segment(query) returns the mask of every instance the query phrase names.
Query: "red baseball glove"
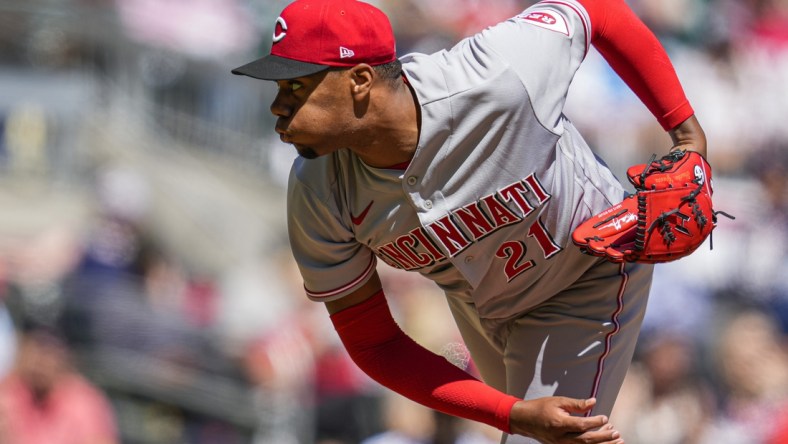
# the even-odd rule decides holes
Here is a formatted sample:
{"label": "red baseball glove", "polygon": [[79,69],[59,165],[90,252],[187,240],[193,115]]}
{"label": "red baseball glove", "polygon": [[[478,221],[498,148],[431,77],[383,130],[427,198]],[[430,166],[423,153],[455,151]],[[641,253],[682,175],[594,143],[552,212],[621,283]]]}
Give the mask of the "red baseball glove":
{"label": "red baseball glove", "polygon": [[652,263],[669,262],[691,254],[708,238],[716,225],[718,213],[733,219],[733,217],[723,212],[713,210],[711,168],[702,155],[692,151],[676,150],[658,160],[654,155],[648,163],[629,167],[627,174],[637,193],[627,197],[620,203],[594,216],[577,227],[573,233],[573,241],[585,253],[606,258],[614,262],[633,262]]}

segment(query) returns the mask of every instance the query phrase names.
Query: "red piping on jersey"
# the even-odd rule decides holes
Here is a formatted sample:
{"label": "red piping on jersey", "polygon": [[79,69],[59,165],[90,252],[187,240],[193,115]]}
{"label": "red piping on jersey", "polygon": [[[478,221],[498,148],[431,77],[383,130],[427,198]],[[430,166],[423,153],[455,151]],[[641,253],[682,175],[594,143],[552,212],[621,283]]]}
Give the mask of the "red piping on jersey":
{"label": "red piping on jersey", "polygon": [[339,294],[352,288],[365,280],[375,269],[376,260],[374,255],[372,255],[369,263],[361,275],[344,285],[327,291],[319,292],[312,291],[304,286],[305,291],[308,296],[315,299],[325,299]]}
{"label": "red piping on jersey", "polygon": [[387,168],[388,169],[401,170],[403,171],[406,170],[409,165],[410,165],[410,161],[406,161],[398,164],[393,165]]}
{"label": "red piping on jersey", "polygon": [[[625,263],[620,265],[619,273],[622,279],[617,296],[617,307],[612,316],[612,321],[614,328],[606,335],[604,351],[598,360],[597,371],[594,379],[594,383],[590,397],[595,397],[597,396],[602,375],[604,371],[605,361],[610,353],[612,347],[611,343],[614,336],[620,331],[621,327],[619,317],[623,310],[624,306],[623,296],[629,279],[629,275],[625,270]],[[585,416],[591,416],[591,411],[588,411]]]}

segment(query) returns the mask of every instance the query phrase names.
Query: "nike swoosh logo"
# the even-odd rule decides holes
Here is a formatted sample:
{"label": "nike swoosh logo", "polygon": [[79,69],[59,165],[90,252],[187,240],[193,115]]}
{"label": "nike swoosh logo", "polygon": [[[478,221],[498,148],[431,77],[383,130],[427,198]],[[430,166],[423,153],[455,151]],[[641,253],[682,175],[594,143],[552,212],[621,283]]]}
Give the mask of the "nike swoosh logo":
{"label": "nike swoosh logo", "polygon": [[359,225],[363,222],[367,215],[374,201],[371,201],[367,206],[358,216],[353,216],[351,213],[351,220],[354,225]]}

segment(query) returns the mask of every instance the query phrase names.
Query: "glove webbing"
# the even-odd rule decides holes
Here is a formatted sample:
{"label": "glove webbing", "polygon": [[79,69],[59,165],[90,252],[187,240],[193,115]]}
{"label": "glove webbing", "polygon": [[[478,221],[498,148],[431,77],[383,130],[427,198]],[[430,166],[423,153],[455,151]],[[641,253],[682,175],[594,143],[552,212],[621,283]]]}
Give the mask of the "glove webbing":
{"label": "glove webbing", "polygon": [[[679,150],[674,150],[660,159],[660,161],[656,162],[656,154],[652,154],[643,171],[640,175],[641,180],[640,184],[644,184],[647,176],[653,173],[652,168],[663,173],[673,167],[674,164],[683,158],[687,151]],[[646,189],[641,186],[640,189]]]}
{"label": "glove webbing", "polygon": [[[679,225],[668,223],[668,217],[674,214],[685,221],[689,220],[690,216],[680,212],[678,208],[663,213],[656,218],[648,228],[644,229],[645,223],[646,199],[645,195],[638,194],[638,208],[640,215],[636,232],[635,245],[636,250],[642,251],[645,246],[645,233],[653,231],[658,225],[665,244],[669,247],[676,239],[675,230],[686,235],[690,235],[689,231]],[[674,164],[684,157],[687,151],[675,150],[661,158],[659,162],[655,162],[656,154],[652,155],[640,176],[641,180],[639,189],[645,189],[641,184],[645,184],[646,178],[656,170],[664,172],[672,168]],[[702,178],[697,177],[691,181],[698,186],[681,200],[690,204],[696,222],[702,231],[708,221],[707,217],[702,212],[696,200],[697,195],[702,191]]]}
{"label": "glove webbing", "polygon": [[[712,210],[712,219],[714,224],[716,225],[717,221],[717,215],[720,214],[732,220],[735,220],[735,217],[723,211],[716,211]],[[713,232],[709,234],[710,250],[713,249]]]}

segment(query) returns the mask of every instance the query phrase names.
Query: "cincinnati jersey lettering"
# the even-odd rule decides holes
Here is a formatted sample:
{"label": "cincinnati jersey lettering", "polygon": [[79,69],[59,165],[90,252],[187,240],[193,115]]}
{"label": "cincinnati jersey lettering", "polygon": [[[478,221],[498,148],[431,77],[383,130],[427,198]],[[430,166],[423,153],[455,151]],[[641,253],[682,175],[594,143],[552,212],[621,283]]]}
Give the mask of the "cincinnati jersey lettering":
{"label": "cincinnati jersey lettering", "polygon": [[[424,227],[418,227],[390,242],[375,248],[376,255],[391,266],[406,270],[418,270],[457,255],[474,243],[505,227],[521,222],[550,199],[551,195],[546,191],[535,175],[531,175],[478,200],[455,210]],[[546,259],[561,250],[539,220],[528,231],[528,235],[537,240]],[[524,247],[513,247],[510,245],[501,247],[498,258],[511,258],[516,256],[515,251],[524,251]],[[510,209],[509,203],[513,204],[517,211]]]}

